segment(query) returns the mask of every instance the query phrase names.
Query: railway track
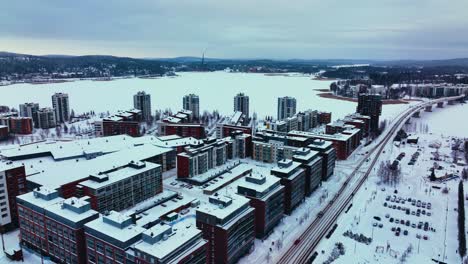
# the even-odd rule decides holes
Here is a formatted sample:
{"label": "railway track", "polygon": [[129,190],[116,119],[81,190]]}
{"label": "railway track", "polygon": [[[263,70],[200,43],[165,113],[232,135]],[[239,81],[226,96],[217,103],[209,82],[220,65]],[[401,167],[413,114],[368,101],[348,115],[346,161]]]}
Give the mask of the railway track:
{"label": "railway track", "polygon": [[[358,164],[329,203],[322,209],[312,223],[308,226],[304,232],[298,239],[299,242],[292,245],[277,262],[278,264],[303,263],[310,263],[312,255],[316,247],[334,224],[341,214],[347,209],[355,194],[362,186],[367,179],[378,160],[380,155],[389,141],[393,139],[394,135],[400,128],[415,112],[423,110],[426,106],[435,104],[441,101],[454,100],[462,96],[457,97],[453,97],[433,100],[429,102],[422,103],[416,106],[410,108],[402,113],[397,117],[397,121],[393,123],[390,129],[387,133],[368,153]],[[365,174],[360,172],[364,165],[368,164],[370,160],[369,166],[365,170]],[[357,175],[359,176],[354,183],[352,182]]]}

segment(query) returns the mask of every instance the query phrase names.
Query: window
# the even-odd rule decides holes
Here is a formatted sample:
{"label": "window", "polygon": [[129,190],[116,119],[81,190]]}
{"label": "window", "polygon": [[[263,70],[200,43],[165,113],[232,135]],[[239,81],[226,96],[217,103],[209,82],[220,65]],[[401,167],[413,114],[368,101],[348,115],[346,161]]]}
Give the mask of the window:
{"label": "window", "polygon": [[113,251],[111,247],[106,245],[105,247],[106,251],[106,256],[111,257],[113,257]]}
{"label": "window", "polygon": [[96,251],[100,253],[104,253],[104,249],[102,243],[100,242],[96,242]]}
{"label": "window", "polygon": [[8,214],[2,214],[2,218],[4,218],[8,217]]}
{"label": "window", "polygon": [[87,241],[87,246],[92,249],[94,249],[95,245],[94,240],[90,238],[87,238],[87,239],[86,243]]}

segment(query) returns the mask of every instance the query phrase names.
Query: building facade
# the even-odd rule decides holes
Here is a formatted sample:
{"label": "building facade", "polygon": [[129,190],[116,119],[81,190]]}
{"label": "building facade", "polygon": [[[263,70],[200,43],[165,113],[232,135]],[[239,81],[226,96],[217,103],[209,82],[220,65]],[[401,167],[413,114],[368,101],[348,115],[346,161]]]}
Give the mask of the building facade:
{"label": "building facade", "polygon": [[200,120],[199,100],[199,96],[194,94],[188,94],[190,95],[185,95],[183,98],[183,109],[191,111],[193,115],[193,119],[197,121]]}
{"label": "building facade", "polygon": [[58,196],[58,192],[44,188],[40,188],[29,193],[18,196],[18,212],[19,216],[21,240],[23,244],[58,263],[86,264],[86,254],[84,230],[84,224],[97,218],[99,214],[91,208],[88,197],[63,199]]}
{"label": "building facade", "polygon": [[248,253],[253,244],[255,237],[255,222],[254,208],[250,207],[248,199],[242,196],[234,194],[229,197],[216,194],[210,196],[208,202],[200,206],[196,211],[196,225],[203,233],[203,238],[208,240],[208,252],[207,263],[212,264],[222,263],[231,264],[236,263],[244,255]]}
{"label": "building facade", "polygon": [[277,120],[281,120],[285,119],[289,117],[293,117],[296,113],[296,99],[292,97],[287,96],[285,97],[278,98],[277,113]]}
{"label": "building facade", "polygon": [[322,140],[313,140],[311,144],[307,147],[314,151],[317,151],[322,158],[322,175],[321,179],[322,181],[326,181],[332,174],[333,176],[336,160],[336,151],[334,147],[333,148],[333,143],[328,141]]}
{"label": "building facade", "polygon": [[87,263],[92,264],[110,263],[115,264],[135,264],[136,262],[134,254],[127,254],[127,250],[134,244],[141,240],[142,234],[145,230],[144,228],[135,224],[135,220],[130,217],[111,210],[108,214],[102,215],[98,218],[85,224],[86,253],[87,259]]}
{"label": "building facade", "polygon": [[19,105],[20,115],[22,117],[29,117],[33,119],[33,124],[37,129],[37,113],[39,109],[39,104],[37,103],[25,103]]}
{"label": "building facade", "polygon": [[284,212],[284,188],[280,183],[280,179],[270,175],[251,174],[238,181],[237,189],[237,193],[250,199],[250,204],[255,210],[255,232],[257,238],[261,239],[267,236],[279,222],[283,216]]}
{"label": "building facade", "polygon": [[0,125],[0,140],[4,140],[8,139],[9,135],[9,127],[5,125]]}
{"label": "building facade", "polygon": [[310,150],[309,148],[300,148],[296,150],[294,157],[292,157],[293,161],[298,162],[302,165],[300,165],[305,171],[305,195],[310,196],[315,189],[321,184],[322,176],[322,158],[318,152]]}
{"label": "building facade", "polygon": [[56,109],[46,108],[42,108],[37,111],[37,128],[46,129],[55,127],[58,123],[56,120],[56,115],[57,111]]}
{"label": "building facade", "polygon": [[249,118],[249,96],[248,96],[243,93],[238,93],[234,98],[234,112],[242,112],[245,116],[248,121]]}
{"label": "building facade", "polygon": [[122,167],[101,172],[90,176],[88,180],[81,182],[79,185],[83,190],[84,195],[89,196],[91,205],[93,209],[102,212],[114,210],[119,211],[126,209],[154,196],[163,191],[162,180],[162,173],[160,165],[149,162],[133,161]]}
{"label": "building facade", "polygon": [[140,110],[141,110],[143,120],[148,121],[152,120],[151,119],[151,98],[150,94],[147,94],[143,91],[141,91],[136,94],[135,94],[133,98],[134,104],[134,108]]}
{"label": "building facade", "polygon": [[375,133],[379,131],[379,118],[381,114],[382,110],[382,102],[381,95],[373,94],[359,94],[358,99],[358,104],[356,112],[362,115],[370,116],[370,132]]}
{"label": "building facade", "polygon": [[190,178],[200,174],[204,173],[213,168],[225,164],[228,158],[227,155],[227,151],[226,142],[219,140],[207,140],[197,145],[193,145],[185,149],[185,152],[177,154],[177,178]]}
{"label": "building facade", "polygon": [[7,126],[10,134],[32,134],[33,130],[33,122],[32,118],[28,117],[9,116],[7,117],[0,117],[0,125]]}
{"label": "building facade", "polygon": [[12,164],[8,164],[0,163],[0,218],[1,228],[0,232],[8,231],[18,227],[18,210],[17,205],[16,196],[23,194],[27,192],[26,183],[26,176],[25,169],[24,165]]}
{"label": "building facade", "polygon": [[301,164],[297,162],[293,162],[292,160],[282,160],[278,162],[278,166],[272,169],[271,170],[271,174],[279,178],[281,183],[285,187],[284,203],[285,213],[289,215],[292,213],[293,209],[301,203],[305,197],[305,173],[304,169],[300,167]]}
{"label": "building facade", "polygon": [[55,115],[56,123],[62,123],[66,122],[70,120],[70,111],[69,98],[68,94],[64,93],[55,93],[52,97],[52,105],[55,112]]}

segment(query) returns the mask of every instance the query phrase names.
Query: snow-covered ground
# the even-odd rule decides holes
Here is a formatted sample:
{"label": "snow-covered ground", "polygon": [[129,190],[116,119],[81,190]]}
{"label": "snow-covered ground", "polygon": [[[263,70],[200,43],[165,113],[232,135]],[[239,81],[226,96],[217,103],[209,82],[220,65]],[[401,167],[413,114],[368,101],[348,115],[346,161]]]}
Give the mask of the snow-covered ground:
{"label": "snow-covered ground", "polygon": [[[437,142],[443,144],[438,153],[446,160],[438,163],[444,168],[436,173],[439,175],[460,171],[464,167],[452,165],[451,150],[451,141],[453,136],[468,138],[468,122],[460,122],[468,113],[468,104],[447,106],[443,109],[434,108],[432,113],[421,112],[421,118],[412,118],[411,123],[405,126],[412,133],[416,133],[419,137],[418,145],[402,145],[398,147],[390,143],[379,161],[393,160],[402,152],[407,153],[401,162],[402,180],[395,186],[379,184],[380,180],[377,173],[373,173],[361,190],[355,197],[350,211],[338,220],[338,227],[333,234],[330,239],[324,239],[317,248],[318,256],[314,263],[324,263],[330,255],[337,242],[344,243],[345,253],[332,263],[400,263],[401,257],[404,251],[411,247],[411,251],[406,259],[406,263],[431,263],[433,259],[443,261],[447,263],[461,263],[460,257],[457,252],[458,244],[457,236],[458,232],[456,206],[457,208],[458,183],[457,179],[441,183],[433,183],[428,181],[429,169],[434,162],[431,158],[435,149],[428,146],[432,143]],[[405,204],[387,201],[387,196],[394,196],[406,199],[410,198],[431,204],[431,209],[417,207],[405,200]],[[372,244],[367,245],[363,244],[343,235],[347,230],[373,238]],[[419,150],[421,153],[415,165],[408,165],[411,155]],[[426,231],[417,227],[419,222],[428,223],[435,231]],[[448,194],[443,194],[440,189],[435,189],[431,186],[446,187],[450,190]],[[391,229],[392,227],[402,229],[398,237]],[[408,216],[404,210],[398,210],[399,206],[411,209]],[[404,225],[396,223],[396,219],[405,221]],[[396,205],[397,209],[390,209],[387,205]],[[417,217],[417,209],[421,210],[421,215]],[[381,217],[380,221],[374,219],[374,216]],[[417,235],[421,235],[421,239],[417,239]],[[393,190],[399,190],[396,195]],[[427,217],[427,211],[432,214]],[[405,229],[409,234],[404,235]],[[409,220],[409,227],[405,224]],[[382,224],[381,229],[378,224]],[[411,226],[416,223],[416,227]]]}

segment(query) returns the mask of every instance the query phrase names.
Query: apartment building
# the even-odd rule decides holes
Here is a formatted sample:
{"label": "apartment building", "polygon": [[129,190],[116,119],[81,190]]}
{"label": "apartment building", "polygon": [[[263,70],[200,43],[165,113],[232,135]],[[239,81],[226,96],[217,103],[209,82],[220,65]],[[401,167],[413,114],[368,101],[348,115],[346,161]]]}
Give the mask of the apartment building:
{"label": "apartment building", "polygon": [[316,139],[311,142],[311,144],[307,147],[314,151],[317,151],[322,158],[322,181],[326,181],[332,174],[333,176],[336,160],[336,151],[334,147],[332,142],[318,139]]}
{"label": "apartment building", "polygon": [[88,180],[81,182],[78,187],[82,189],[83,194],[90,197],[90,201],[92,208],[100,212],[104,212],[113,210],[120,211],[136,205],[138,203],[150,198],[163,191],[161,165],[149,162],[135,161],[130,161],[127,165],[90,175]]}
{"label": "apartment building", "polygon": [[194,120],[200,120],[200,112],[199,108],[200,104],[199,100],[199,96],[194,94],[188,94],[183,97],[183,109],[191,112]]}
{"label": "apartment building", "polygon": [[305,170],[300,167],[301,163],[286,159],[278,161],[278,166],[272,169],[271,170],[271,174],[279,178],[280,178],[280,183],[285,187],[284,203],[285,213],[290,215],[295,207],[299,205],[305,197]]}
{"label": "apartment building", "polygon": [[185,152],[177,154],[177,178],[190,178],[197,175],[204,173],[213,168],[225,164],[228,158],[227,155],[227,151],[226,142],[221,140],[212,139],[206,140],[195,145],[185,148]]}
{"label": "apartment building", "polygon": [[143,91],[139,91],[138,93],[133,96],[134,106],[134,108],[140,110],[142,114],[142,119],[146,121],[150,121],[151,119],[151,95],[146,93]]}
{"label": "apartment building", "polygon": [[57,111],[56,109],[48,108],[42,108],[37,110],[36,115],[37,113],[37,123],[36,127],[39,128],[43,129],[47,129],[55,127],[58,123],[56,119],[56,115]]}
{"label": "apartment building", "polygon": [[37,188],[34,191],[18,196],[18,209],[21,238],[23,244],[58,263],[63,263],[82,264],[86,263],[86,255],[84,229],[84,224],[98,218],[98,212],[92,210],[89,202],[88,197],[63,199],[59,197],[58,192],[45,188]]}
{"label": "apartment building", "polygon": [[248,253],[253,244],[255,237],[255,221],[254,208],[251,208],[249,199],[239,195],[234,194],[229,197],[215,193],[208,198],[208,202],[200,205],[196,212],[196,225],[203,233],[204,239],[208,240],[208,252],[207,263],[211,264],[220,263],[226,263],[228,264],[235,263],[244,255]]}
{"label": "apartment building", "polygon": [[292,160],[301,164],[300,166],[305,170],[305,195],[310,196],[315,189],[321,184],[322,176],[322,158],[317,151],[313,151],[308,148],[300,148],[295,151],[295,153],[292,158]]}
{"label": "apartment building", "polygon": [[255,233],[257,238],[261,239],[267,236],[279,222],[283,216],[284,212],[284,187],[280,183],[280,179],[271,175],[264,175],[254,172],[235,183],[237,186],[237,193],[250,199],[250,204],[255,210]]}
{"label": "apartment building", "polygon": [[281,120],[285,119],[289,117],[293,117],[296,113],[296,99],[292,97],[287,96],[285,97],[278,98],[277,113],[277,120]]}
{"label": "apartment building", "polygon": [[33,124],[37,129],[37,112],[39,109],[39,104],[37,103],[25,103],[19,105],[20,116],[23,117],[29,117],[33,119]]}
{"label": "apartment building", "polygon": [[53,109],[55,112],[55,120],[56,124],[63,123],[70,120],[70,109],[69,98],[68,94],[64,93],[55,93],[52,97],[52,103]]}
{"label": "apartment building", "polygon": [[26,176],[25,169],[24,165],[20,164],[14,164],[10,162],[0,162],[0,219],[1,227],[0,232],[5,232],[13,229],[18,227],[18,210],[17,205],[16,196],[23,194],[27,192],[26,183]]}

